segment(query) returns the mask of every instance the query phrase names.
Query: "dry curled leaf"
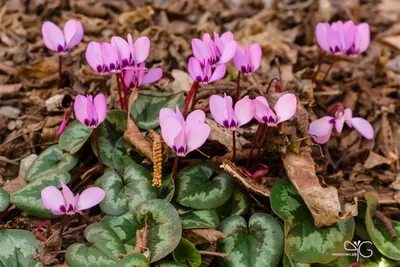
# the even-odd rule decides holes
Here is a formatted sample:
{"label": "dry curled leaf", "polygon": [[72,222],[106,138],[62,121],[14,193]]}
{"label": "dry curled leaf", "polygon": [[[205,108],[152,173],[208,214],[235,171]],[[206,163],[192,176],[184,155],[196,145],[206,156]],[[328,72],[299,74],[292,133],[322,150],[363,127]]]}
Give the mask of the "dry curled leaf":
{"label": "dry curled leaf", "polygon": [[392,162],[392,161],[372,151],[370,151],[369,155],[365,163],[364,162],[364,167],[368,169],[371,169],[377,166],[384,164],[390,165]]}

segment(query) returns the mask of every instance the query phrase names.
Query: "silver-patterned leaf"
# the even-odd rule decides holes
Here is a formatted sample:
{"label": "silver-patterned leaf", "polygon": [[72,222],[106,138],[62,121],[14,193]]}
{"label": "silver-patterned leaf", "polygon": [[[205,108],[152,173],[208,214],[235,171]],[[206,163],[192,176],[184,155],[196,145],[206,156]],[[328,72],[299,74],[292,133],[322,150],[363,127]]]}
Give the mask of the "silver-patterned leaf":
{"label": "silver-patterned leaf", "polygon": [[131,165],[135,163],[140,162],[143,160],[135,150],[132,144],[131,144],[125,140],[123,136],[116,142],[113,153],[113,164],[118,173],[122,174],[124,173],[126,168]]}
{"label": "silver-patterned leaf", "polygon": [[143,254],[137,253],[132,253],[125,257],[118,263],[116,267],[149,267],[150,265],[149,261],[147,259]]}
{"label": "silver-patterned leaf", "polygon": [[8,193],[1,188],[0,189],[0,212],[2,212],[8,208],[10,200],[10,197]]}
{"label": "silver-patterned leaf", "polygon": [[82,146],[83,146],[90,136],[93,130],[92,128],[88,128],[88,127],[77,120],[75,120],[67,126],[63,133],[60,137],[59,142],[60,148],[72,154],[74,154],[79,151]]}
{"label": "silver-patterned leaf", "polygon": [[205,228],[214,228],[218,227],[219,223],[219,219],[216,211],[214,210],[197,210],[189,212],[188,212],[181,215],[180,216],[182,223],[182,228],[184,229]]}

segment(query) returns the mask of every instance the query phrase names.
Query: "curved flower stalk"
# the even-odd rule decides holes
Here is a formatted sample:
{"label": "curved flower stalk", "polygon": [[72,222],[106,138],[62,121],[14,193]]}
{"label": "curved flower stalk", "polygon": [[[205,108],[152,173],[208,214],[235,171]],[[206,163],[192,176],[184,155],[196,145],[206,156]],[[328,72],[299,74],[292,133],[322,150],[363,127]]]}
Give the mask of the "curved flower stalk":
{"label": "curved flower stalk", "polygon": [[98,187],[92,187],[85,190],[80,194],[74,195],[68,186],[61,182],[62,192],[54,186],[48,186],[41,190],[41,195],[42,201],[44,206],[56,216],[67,214],[65,215],[73,215],[76,213],[82,214],[82,211],[90,208],[100,203],[104,199],[105,195],[105,191]]}
{"label": "curved flower stalk", "polygon": [[233,102],[231,97],[224,94],[224,98],[218,95],[211,96],[209,105],[211,114],[216,122],[227,129],[232,130],[233,144],[233,162],[236,158],[236,129],[246,124],[251,121],[255,114],[255,106],[253,101],[247,96],[237,102],[233,109]]}
{"label": "curved flower stalk", "polygon": [[162,78],[163,74],[163,72],[161,68],[154,68],[146,70],[144,64],[144,62],[140,63],[141,69],[137,70],[127,69],[123,71],[123,77],[124,83],[127,88],[140,87],[143,85],[150,84],[156,82]]}
{"label": "curved flower stalk", "polygon": [[369,140],[373,139],[374,135],[374,130],[372,126],[368,121],[363,118],[359,117],[353,117],[351,109],[347,108],[343,110],[343,106],[339,105],[340,106],[339,110],[335,113],[335,117],[329,116],[325,116],[321,118],[310,123],[309,128],[309,134],[313,136],[313,141],[319,144],[324,144],[328,142],[332,133],[333,128],[334,126],[338,133],[341,133],[345,122],[350,128],[353,128],[357,131],[364,137]]}

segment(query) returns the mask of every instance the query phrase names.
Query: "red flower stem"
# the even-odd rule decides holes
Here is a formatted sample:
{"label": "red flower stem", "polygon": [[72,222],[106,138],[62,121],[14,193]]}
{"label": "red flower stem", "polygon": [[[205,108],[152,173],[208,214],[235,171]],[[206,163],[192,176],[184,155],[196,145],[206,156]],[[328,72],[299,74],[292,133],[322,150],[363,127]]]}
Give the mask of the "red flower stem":
{"label": "red flower stem", "polygon": [[232,135],[233,147],[232,162],[236,162],[236,131],[232,131]]}
{"label": "red flower stem", "polygon": [[317,77],[319,72],[320,72],[321,67],[326,55],[326,52],[324,51],[321,57],[316,71],[312,82],[315,83]]}
{"label": "red flower stem", "polygon": [[128,99],[129,95],[128,92],[128,88],[126,87],[122,76],[121,73],[118,73],[118,74],[122,84],[124,92],[124,98],[125,106],[125,110],[128,111]]}
{"label": "red flower stem", "polygon": [[255,160],[255,164],[256,163],[258,162],[262,152],[263,148],[267,133],[269,127],[266,124],[264,130],[265,131],[263,131],[261,140],[260,141],[258,147],[258,151],[257,156]]}
{"label": "red flower stem", "polygon": [[51,224],[51,221],[50,220],[46,220],[44,221],[38,226],[34,229],[33,233],[34,233],[38,232],[41,228],[48,224],[49,226],[48,230],[46,231],[48,232],[50,228]]}
{"label": "red flower stem", "polygon": [[93,222],[86,214],[82,212],[82,214],[81,214],[84,219],[90,224]]}
{"label": "red flower stem", "polygon": [[250,163],[255,145],[256,144],[259,137],[260,132],[264,124],[262,123],[258,123],[258,125],[255,135],[251,144],[251,147],[248,159],[247,160],[245,166],[248,167]]}
{"label": "red flower stem", "polygon": [[192,111],[194,106],[197,95],[198,90],[196,89],[194,92],[191,103],[191,107],[190,107],[189,111]]}
{"label": "red flower stem", "polygon": [[101,159],[101,155],[100,152],[98,139],[97,130],[98,129],[94,128],[93,131],[94,140],[96,148],[97,155],[100,167],[100,170],[102,174],[104,170],[103,169],[103,164]]}
{"label": "red flower stem", "polygon": [[321,84],[323,84],[328,76],[331,70],[337,59],[336,55],[334,55],[330,65],[321,82]]}
{"label": "red flower stem", "polygon": [[172,177],[175,182],[176,179],[177,171],[178,167],[179,157],[180,156],[176,155],[174,160],[172,172]]}
{"label": "red flower stem", "polygon": [[58,82],[58,88],[62,87],[61,86],[62,69],[62,55],[59,55],[59,60],[58,75],[59,76],[58,79],[59,77]]}
{"label": "red flower stem", "polygon": [[65,227],[67,224],[67,215],[65,214],[63,218],[63,219],[60,230],[60,237],[61,237],[64,231]]}
{"label": "red flower stem", "polygon": [[240,73],[242,72],[238,71],[237,81],[236,86],[236,101],[239,101],[240,95]]}
{"label": "red flower stem", "polygon": [[188,110],[188,107],[191,100],[193,96],[193,95],[197,89],[198,86],[198,82],[196,81],[194,81],[191,88],[190,89],[185,99],[185,104],[184,109],[182,113],[184,116]]}
{"label": "red flower stem", "polygon": [[275,77],[275,78],[272,79],[269,84],[267,88],[266,94],[267,93],[268,95],[271,86],[273,82],[274,81],[279,82],[280,80],[279,79]]}
{"label": "red flower stem", "polygon": [[344,109],[342,103],[336,103],[326,114],[325,116],[329,116],[334,110],[338,108],[339,110],[339,108],[343,110]]}
{"label": "red flower stem", "polygon": [[116,78],[117,82],[118,96],[119,94],[120,109],[123,110],[124,108],[124,102],[121,94],[120,83],[119,77],[117,73]]}

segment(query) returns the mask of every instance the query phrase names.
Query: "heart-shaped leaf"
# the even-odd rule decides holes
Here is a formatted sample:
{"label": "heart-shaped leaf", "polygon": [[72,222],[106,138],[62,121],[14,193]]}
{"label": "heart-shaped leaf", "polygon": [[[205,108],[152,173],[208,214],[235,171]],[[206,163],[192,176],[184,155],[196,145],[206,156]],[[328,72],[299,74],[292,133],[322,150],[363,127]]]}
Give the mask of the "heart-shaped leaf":
{"label": "heart-shaped leaf", "polygon": [[159,198],[162,198],[170,202],[171,202],[174,196],[175,192],[175,183],[173,179],[171,174],[167,174],[169,175],[163,175],[162,180],[162,185],[159,189]]}
{"label": "heart-shaped leaf", "polygon": [[155,267],[187,267],[187,265],[185,264],[178,263],[174,262],[162,261],[161,262],[157,262],[155,265]]}
{"label": "heart-shaped leaf", "polygon": [[185,213],[181,215],[180,216],[182,223],[182,228],[184,229],[205,228],[216,228],[219,224],[219,219],[216,211],[214,210],[196,210],[198,211],[193,211]]}
{"label": "heart-shaped leaf", "polygon": [[70,181],[70,174],[63,170],[54,169],[46,172],[46,174],[43,178],[37,179],[20,190],[12,194],[11,195],[11,202],[17,206],[20,209],[40,218],[53,218],[54,216],[49,210],[45,208],[42,202],[41,197],[41,190],[48,186],[54,186],[60,189],[61,185],[61,181],[66,184]]}
{"label": "heart-shaped leaf", "polygon": [[196,209],[214,209],[220,207],[231,197],[233,189],[233,182],[230,176],[224,173],[217,176],[210,181],[209,180],[213,173],[213,169],[208,164],[199,164],[195,165],[189,165],[180,171],[177,176],[177,201],[182,205]]}
{"label": "heart-shaped leaf", "polygon": [[35,180],[39,177],[44,177],[46,171],[55,169],[59,169],[67,171],[71,170],[78,162],[79,158],[77,154],[73,155],[66,153],[61,149],[59,145],[54,145],[49,147],[40,154],[28,169],[26,174],[25,181],[31,182]]}
{"label": "heart-shaped leaf", "polygon": [[112,228],[117,234],[125,246],[126,251],[131,251],[135,245],[136,239],[136,231],[140,229],[141,227],[134,219],[133,215],[128,212],[124,214],[119,216],[113,216],[107,215],[102,218],[100,222],[106,224]]}
{"label": "heart-shaped leaf", "polygon": [[10,197],[8,193],[1,188],[0,189],[0,212],[2,212],[8,208],[10,200]]}
{"label": "heart-shaped leaf", "polygon": [[249,199],[248,194],[242,187],[235,187],[233,190],[231,198],[223,205],[216,210],[218,215],[221,220],[227,217],[235,215],[243,215],[247,214],[251,207],[251,203]]}
{"label": "heart-shaped leaf", "polygon": [[140,92],[149,95],[140,95],[136,101],[132,105],[130,114],[133,119],[139,128],[146,129],[146,130],[153,129],[159,126],[159,113],[161,108],[170,108],[175,110],[176,106],[178,105],[182,111],[184,105],[184,101],[183,94],[176,94],[172,95],[169,93],[144,90]]}
{"label": "heart-shaped leaf", "polygon": [[222,240],[218,240],[217,245],[218,251],[229,254],[228,258],[218,258],[221,267],[254,267],[277,266],[282,256],[284,243],[284,237],[282,228],[278,221],[270,215],[261,213],[255,213],[249,218],[248,228],[246,222],[242,216],[231,216],[222,221],[219,228],[227,237]]}
{"label": "heart-shaped leaf", "polygon": [[31,232],[23,230],[10,229],[1,231],[0,232],[0,267],[37,267],[44,266],[40,263],[31,261],[39,243]]}
{"label": "heart-shaped leaf", "polygon": [[132,164],[125,170],[124,177],[121,178],[117,173],[110,171],[106,172],[98,185],[107,193],[104,199],[100,204],[101,209],[108,215],[120,215],[130,210],[132,213],[137,205],[146,200],[157,198],[157,188],[152,186],[152,173],[144,166],[137,164]]}
{"label": "heart-shaped leaf", "polygon": [[77,120],[75,120],[67,126],[63,133],[60,137],[59,142],[60,148],[72,154],[74,154],[79,151],[82,146],[83,146],[90,136],[93,130],[92,128],[88,128],[88,127]]}
{"label": "heart-shaped leaf", "polygon": [[116,143],[114,148],[113,155],[113,164],[118,173],[122,174],[124,173],[126,168],[131,165],[137,162],[142,162],[141,158],[132,145],[124,139],[123,135]]}
{"label": "heart-shaped leaf", "polygon": [[196,267],[200,266],[201,262],[201,256],[199,252],[196,248],[189,240],[182,238],[181,239],[176,249],[172,252],[173,257],[175,261],[181,263],[185,263],[191,267]]}
{"label": "heart-shaped leaf", "polygon": [[87,246],[84,244],[74,244],[67,248],[65,257],[67,262],[70,267],[81,267],[85,266],[104,267],[115,266],[119,260],[119,255],[126,253],[123,243],[115,232],[108,225],[101,223],[95,223],[97,224],[92,224],[87,227],[84,232],[85,238],[93,245]]}
{"label": "heart-shaped leaf", "polygon": [[132,253],[125,257],[118,263],[116,267],[148,267],[150,266],[149,262],[146,257],[142,254],[138,253]]}
{"label": "heart-shaped leaf", "polygon": [[394,260],[400,261],[400,222],[392,220],[392,225],[396,233],[396,238],[397,239],[393,240],[388,230],[384,224],[378,219],[374,217],[374,212],[378,206],[378,200],[376,196],[371,192],[367,192],[364,196],[367,202],[367,208],[365,218],[365,222],[368,233],[373,243],[382,254]]}
{"label": "heart-shaped leaf", "polygon": [[[113,161],[114,148],[117,142],[123,135],[126,128],[127,112],[118,110],[112,110],[107,112],[106,120],[97,127],[96,131],[98,138],[100,154],[102,162],[107,166],[111,168],[115,168]],[[91,143],[93,152],[97,155],[95,143],[93,138]]]}
{"label": "heart-shaped leaf", "polygon": [[135,214],[137,223],[138,222],[143,226],[147,225],[147,246],[150,251],[150,262],[154,262],[163,258],[174,250],[178,245],[180,241],[182,233],[182,226],[177,212],[172,205],[168,201],[161,199],[153,199],[144,202],[137,206]]}

